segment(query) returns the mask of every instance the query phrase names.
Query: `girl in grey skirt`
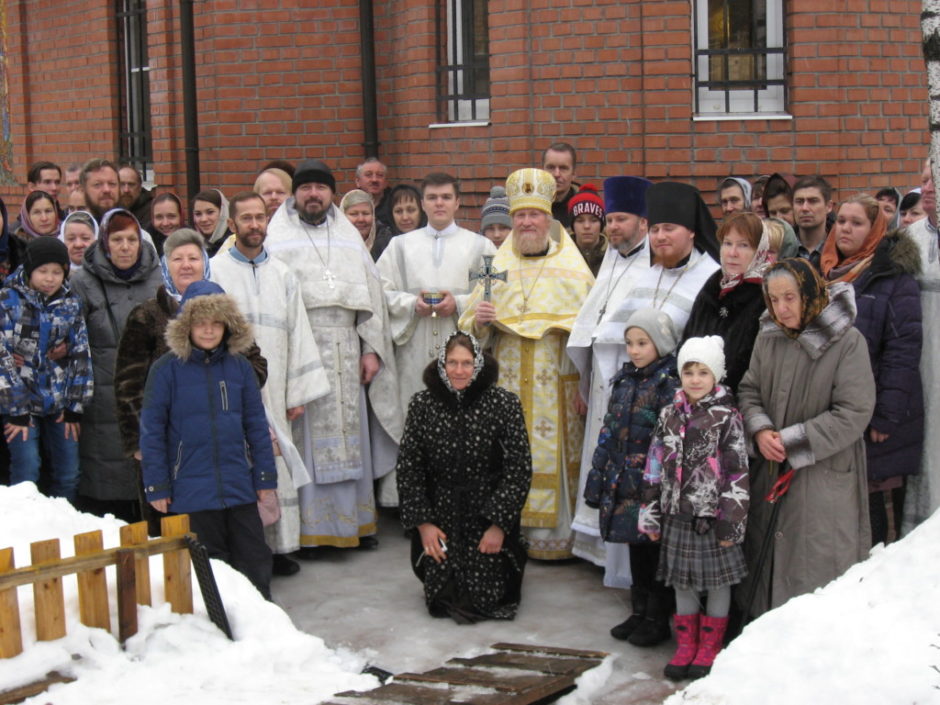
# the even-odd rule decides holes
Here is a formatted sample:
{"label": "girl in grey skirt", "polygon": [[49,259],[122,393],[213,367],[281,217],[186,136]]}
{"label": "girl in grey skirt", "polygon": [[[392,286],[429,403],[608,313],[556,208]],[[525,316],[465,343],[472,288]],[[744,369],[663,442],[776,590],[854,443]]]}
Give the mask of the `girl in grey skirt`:
{"label": "girl in grey skirt", "polygon": [[[657,577],[675,589],[677,606],[675,626],[678,649],[665,669],[665,675],[670,679],[698,678],[708,673],[721,645],[727,625],[732,585],[740,582],[746,572],[742,548],[749,502],[748,463],[742,418],[728,389],[717,383],[726,374],[722,339],[719,335],[688,339],[677,356],[682,386],[671,404],[663,408],[649,449],[644,477],[644,503],[640,511],[639,528],[653,540],[662,540]],[[700,596],[707,591],[707,614],[700,615]]]}

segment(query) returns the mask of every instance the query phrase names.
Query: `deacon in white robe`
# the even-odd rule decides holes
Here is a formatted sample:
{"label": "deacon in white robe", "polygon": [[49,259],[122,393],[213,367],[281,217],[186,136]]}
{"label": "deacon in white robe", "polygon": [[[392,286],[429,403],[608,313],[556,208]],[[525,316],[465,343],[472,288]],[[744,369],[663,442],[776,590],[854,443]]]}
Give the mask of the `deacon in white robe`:
{"label": "deacon in white robe", "polygon": [[399,399],[396,367],[390,338],[385,301],[378,273],[358,231],[332,203],[335,192],[335,179],[325,163],[308,159],[300,163],[292,181],[293,195],[278,208],[268,226],[267,251],[288,265],[299,281],[305,308],[331,387],[330,394],[307,405],[305,414],[293,423],[294,440],[313,476],[313,482],[299,489],[302,547],[330,546],[349,547],[375,545],[376,522],[373,481],[394,468],[403,422]]}
{"label": "deacon in white robe", "polygon": [[328,394],[330,387],[306,314],[298,280],[284,263],[271,257],[264,248],[267,218],[263,199],[256,194],[244,198],[234,197],[230,205],[229,227],[234,233],[234,247],[219,251],[212,261],[211,278],[235,299],[241,312],[253,327],[256,342],[268,364],[267,382],[260,390],[269,421],[278,436],[280,453],[276,457],[280,520],[264,528],[266,539],[274,554],[283,556],[300,548],[300,517],[297,488],[312,481],[305,467],[289,467],[287,460],[296,457],[296,451],[284,445],[291,443],[291,421],[303,414],[305,405]]}
{"label": "deacon in white robe", "polygon": [[[422,183],[422,206],[428,217],[428,226],[392,238],[377,263],[385,293],[399,379],[400,403],[403,415],[407,415],[408,405],[413,394],[424,389],[422,374],[428,363],[438,358],[442,344],[456,328],[459,317],[464,311],[473,285],[469,275],[481,268],[483,255],[495,255],[496,249],[490,240],[459,226],[453,221],[460,203],[456,179],[448,174],[432,173]],[[381,506],[398,507],[398,496],[395,471],[380,479],[378,501]]]}
{"label": "deacon in white robe", "polygon": [[574,533],[573,554],[601,566],[606,566],[604,582],[605,586],[627,588],[631,583],[627,546],[620,544],[607,544],[600,535],[598,510],[587,506],[583,496],[584,488],[611,393],[611,380],[620,368],[616,364],[623,349],[622,336],[618,347],[596,343],[596,336],[602,324],[607,323],[639,277],[651,266],[648,246],[645,195],[652,182],[640,177],[622,176],[605,179],[604,187],[606,231],[610,240],[617,244],[608,251],[595,284],[579,313],[569,338],[567,352],[580,374],[579,394],[587,408],[584,443],[581,459],[576,508],[572,526]]}

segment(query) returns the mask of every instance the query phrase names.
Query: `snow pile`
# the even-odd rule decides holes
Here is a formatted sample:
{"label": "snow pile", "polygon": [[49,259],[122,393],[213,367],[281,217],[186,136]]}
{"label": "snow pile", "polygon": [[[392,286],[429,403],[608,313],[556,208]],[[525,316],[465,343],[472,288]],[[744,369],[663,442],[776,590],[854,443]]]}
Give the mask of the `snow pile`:
{"label": "snow pile", "polygon": [[844,703],[881,705],[885,703],[940,703],[940,601],[940,511],[902,541],[873,549],[871,557],[822,589],[794,599],[756,620],[719,656],[710,676],[694,683],[665,701],[665,705],[692,703],[700,705],[792,705],[796,703]]}
{"label": "snow pile", "polygon": [[[67,636],[59,641],[36,643],[35,638],[32,589],[25,587],[18,589],[24,653],[12,659],[0,660],[0,691],[38,680],[53,670],[79,679],[75,683],[53,686],[48,692],[25,702],[46,704],[54,694],[55,705],[79,705],[133,702],[137,705],[164,705],[168,702],[197,702],[203,705],[260,704],[318,702],[342,690],[366,690],[379,685],[375,678],[358,674],[364,664],[360,656],[328,649],[322,640],[297,630],[282,609],[264,600],[245,577],[220,561],[213,561],[213,569],[235,639],[231,642],[208,620],[194,574],[194,615],[174,615],[163,601],[162,557],[151,558],[153,608],[139,607],[139,631],[122,650],[116,639],[102,630],[86,628],[78,622],[77,580],[70,576],[62,578],[66,599]],[[0,488],[0,547],[13,546],[18,567],[29,564],[29,542],[59,537],[63,556],[73,555],[72,535],[101,528],[106,549],[119,545],[119,521],[78,513],[65,500],[44,498],[31,483]],[[117,629],[114,568],[107,573],[111,591],[112,631]]]}

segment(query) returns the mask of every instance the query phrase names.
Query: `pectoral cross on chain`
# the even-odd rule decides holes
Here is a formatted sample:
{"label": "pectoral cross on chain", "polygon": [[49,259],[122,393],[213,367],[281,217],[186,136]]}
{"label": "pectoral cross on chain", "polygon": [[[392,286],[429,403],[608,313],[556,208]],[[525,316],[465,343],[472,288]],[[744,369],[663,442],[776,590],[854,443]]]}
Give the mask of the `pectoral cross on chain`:
{"label": "pectoral cross on chain", "polygon": [[495,280],[507,281],[507,275],[506,271],[496,272],[493,268],[492,264],[494,257],[493,255],[483,255],[482,258],[483,263],[477,272],[470,271],[469,278],[471,282],[475,280],[482,280],[484,285],[483,300],[487,302],[491,302],[491,294],[492,282]]}
{"label": "pectoral cross on chain", "polygon": [[329,289],[335,289],[335,283],[336,276],[328,269],[326,269],[322,277],[322,280],[327,282]]}

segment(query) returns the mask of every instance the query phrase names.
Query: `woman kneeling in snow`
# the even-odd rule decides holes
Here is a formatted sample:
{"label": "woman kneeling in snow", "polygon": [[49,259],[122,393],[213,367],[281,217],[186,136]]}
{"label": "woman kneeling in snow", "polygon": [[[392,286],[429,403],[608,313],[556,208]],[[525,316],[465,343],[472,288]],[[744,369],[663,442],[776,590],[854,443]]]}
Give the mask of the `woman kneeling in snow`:
{"label": "woman kneeling in snow", "polygon": [[518,605],[526,550],[519,529],[519,519],[531,482],[531,456],[521,404],[517,396],[495,385],[498,375],[497,361],[483,353],[476,338],[457,331],[449,337],[438,360],[432,362],[423,373],[427,389],[416,394],[411,400],[396,468],[402,521],[406,528],[416,527],[412,545],[412,565],[424,585],[428,609],[434,617],[451,617],[459,623],[470,623],[485,619],[513,619]]}

